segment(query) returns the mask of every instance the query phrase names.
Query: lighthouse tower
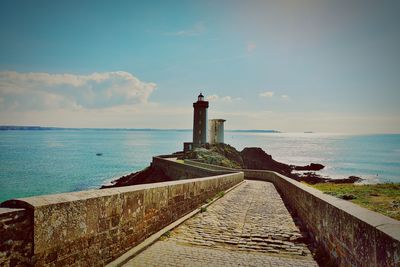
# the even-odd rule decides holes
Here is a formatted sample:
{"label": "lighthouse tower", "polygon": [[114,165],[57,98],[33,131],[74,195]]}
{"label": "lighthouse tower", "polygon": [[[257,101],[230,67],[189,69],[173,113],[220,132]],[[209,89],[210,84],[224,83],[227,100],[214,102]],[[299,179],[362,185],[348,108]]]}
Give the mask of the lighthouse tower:
{"label": "lighthouse tower", "polygon": [[193,104],[194,109],[193,134],[193,145],[194,147],[198,147],[207,142],[207,108],[209,107],[209,103],[208,101],[204,101],[204,97],[201,92],[198,97],[198,101],[194,103]]}

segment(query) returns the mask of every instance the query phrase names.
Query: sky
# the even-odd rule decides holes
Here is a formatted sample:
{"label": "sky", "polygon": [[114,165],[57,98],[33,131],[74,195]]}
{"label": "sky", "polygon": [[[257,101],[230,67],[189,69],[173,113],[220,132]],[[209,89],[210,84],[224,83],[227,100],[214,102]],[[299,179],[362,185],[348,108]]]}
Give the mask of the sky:
{"label": "sky", "polygon": [[0,2],[0,125],[33,125],[63,127],[132,128],[192,128],[193,104],[201,91],[210,102],[208,118],[226,118],[225,128],[230,129],[269,129],[291,132],[307,131],[345,133],[400,133],[400,1],[339,0],[247,1],[224,0],[202,1],[40,1],[5,0]]}

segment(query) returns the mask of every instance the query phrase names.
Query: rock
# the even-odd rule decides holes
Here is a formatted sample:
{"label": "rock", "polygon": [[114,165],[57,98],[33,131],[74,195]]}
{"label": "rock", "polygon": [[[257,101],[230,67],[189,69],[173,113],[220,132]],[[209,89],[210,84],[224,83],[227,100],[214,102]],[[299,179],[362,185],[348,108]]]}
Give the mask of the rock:
{"label": "rock", "polygon": [[232,168],[242,168],[243,164],[240,154],[236,149],[231,146],[224,144],[218,144],[216,145],[207,145],[204,147],[196,148],[185,155],[185,158],[190,159],[197,159],[209,164],[212,164]]}
{"label": "rock", "polygon": [[240,153],[244,163],[244,167],[248,169],[255,169],[268,170],[275,171],[284,175],[290,175],[291,171],[292,171],[292,167],[286,164],[275,161],[272,156],[268,154],[260,148],[256,147],[245,147]]}
{"label": "rock", "polygon": [[[298,166],[290,165],[276,161],[262,149],[257,147],[246,147],[240,153],[233,147],[227,144],[222,144],[210,145],[208,144],[200,148],[196,148],[192,151],[186,154],[184,158],[201,160],[206,163],[227,167],[234,168],[254,169],[274,171],[298,181],[306,182],[311,184],[331,182],[334,183],[354,183],[362,180],[361,178],[353,176],[345,179],[340,179],[336,180],[325,177],[323,177],[315,172],[324,168],[325,166],[321,164],[314,163],[304,166]],[[301,173],[292,173],[293,170],[309,170],[309,172]]]}
{"label": "rock", "polygon": [[218,153],[222,155],[231,161],[235,163],[241,168],[245,167],[244,166],[243,160],[240,152],[236,150],[233,146],[231,146],[228,144],[213,144],[215,145],[211,145],[209,149],[214,152]]}
{"label": "rock", "polygon": [[311,163],[311,164],[304,166],[293,166],[293,169],[299,171],[318,171],[324,168],[325,166],[321,164]]}
{"label": "rock", "polygon": [[363,179],[359,177],[355,176],[351,176],[347,178],[339,179],[334,179],[326,177],[323,177],[318,174],[314,172],[306,172],[301,174],[297,173],[292,173],[288,176],[293,179],[311,184],[322,183],[330,183],[339,184],[343,183],[345,184],[356,183],[362,181]]}
{"label": "rock", "polygon": [[150,166],[141,171],[129,174],[113,181],[111,185],[105,185],[101,186],[101,189],[108,188],[116,187],[143,184],[161,182],[168,181],[172,181],[173,179],[166,175],[162,170],[154,168]]}
{"label": "rock", "polygon": [[396,209],[400,207],[400,200],[393,200],[391,203],[391,207]]}
{"label": "rock", "polygon": [[342,183],[348,183],[346,184],[360,182],[365,179],[363,179],[359,177],[355,176],[349,176],[348,178],[340,179],[330,179],[330,182],[333,183],[337,184]]}
{"label": "rock", "polygon": [[292,173],[288,176],[298,181],[305,182],[310,184],[323,183],[328,182],[332,179],[324,177],[323,177],[318,174],[317,174],[314,172],[306,172],[301,174],[299,173]]}
{"label": "rock", "polygon": [[350,194],[343,194],[345,195],[341,195],[338,197],[345,200],[349,200],[356,199],[356,197],[354,195]]}

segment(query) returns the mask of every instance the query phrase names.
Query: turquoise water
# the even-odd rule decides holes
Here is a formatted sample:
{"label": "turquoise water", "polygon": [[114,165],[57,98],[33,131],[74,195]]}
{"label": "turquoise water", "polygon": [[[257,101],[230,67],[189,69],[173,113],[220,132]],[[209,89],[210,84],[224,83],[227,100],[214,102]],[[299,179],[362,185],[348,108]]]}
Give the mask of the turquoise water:
{"label": "turquoise water", "polygon": [[[97,188],[104,183],[122,175],[139,170],[149,165],[153,155],[166,154],[181,150],[183,141],[191,141],[191,131],[141,131],[119,130],[83,130],[45,130],[41,131],[29,130],[0,131],[0,201],[12,198],[36,195],[83,190],[91,188]],[[341,178],[356,175],[365,178],[367,182],[400,182],[400,135],[372,135],[358,136],[323,134],[261,133],[245,133],[225,132],[225,141],[241,150],[247,146],[257,146],[262,148],[270,154],[277,160],[291,164],[304,165],[313,162],[325,164],[327,168],[320,173],[323,175],[328,175],[334,178]],[[95,155],[102,152],[102,156]]]}
{"label": "turquoise water", "polygon": [[246,146],[259,146],[272,155],[274,159],[290,164],[299,165],[306,165],[312,162],[316,163],[320,163],[326,166],[319,174],[333,178],[345,178],[352,175],[358,176],[364,178],[366,183],[389,182],[400,182],[400,135],[348,135],[332,134],[280,133],[278,134],[244,134],[240,136],[231,135],[226,138],[230,143],[238,148],[242,148]]}

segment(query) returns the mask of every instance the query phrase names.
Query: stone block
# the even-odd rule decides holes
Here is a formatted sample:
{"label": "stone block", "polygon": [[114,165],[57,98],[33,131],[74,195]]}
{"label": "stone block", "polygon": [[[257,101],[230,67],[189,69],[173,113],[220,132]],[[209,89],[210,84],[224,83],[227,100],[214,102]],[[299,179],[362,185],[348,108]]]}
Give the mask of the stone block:
{"label": "stone block", "polygon": [[88,211],[91,211],[86,213],[86,221],[87,233],[90,235],[94,235],[98,233],[99,231],[99,227],[100,213],[101,207],[100,202],[98,199],[92,198],[94,199],[88,199],[86,202],[86,206]]}
{"label": "stone block", "polygon": [[168,206],[168,200],[169,188],[167,187],[156,187],[158,188],[154,188],[146,189],[144,192],[144,203],[145,211],[144,209],[145,215],[148,210],[152,210],[152,211],[156,210],[160,210]]}
{"label": "stone block", "polygon": [[122,208],[121,221],[122,223],[131,222],[129,221],[137,222],[143,219],[144,213],[144,190],[140,190],[138,191],[128,192],[123,195],[122,198]]}

